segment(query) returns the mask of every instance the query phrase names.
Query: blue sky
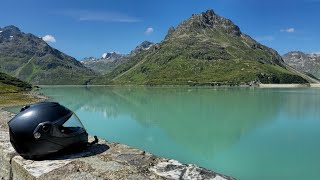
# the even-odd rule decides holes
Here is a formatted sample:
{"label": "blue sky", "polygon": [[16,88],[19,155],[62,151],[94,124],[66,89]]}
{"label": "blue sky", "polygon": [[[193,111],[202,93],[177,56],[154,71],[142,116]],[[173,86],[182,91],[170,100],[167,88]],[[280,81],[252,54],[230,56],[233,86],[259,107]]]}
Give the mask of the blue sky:
{"label": "blue sky", "polygon": [[32,33],[40,37],[46,36],[49,44],[54,47],[78,59],[90,56],[99,57],[105,52],[116,51],[122,53],[128,53],[140,43],[145,40],[159,42],[164,38],[170,26],[177,26],[180,22],[197,13],[212,9],[217,13],[231,20],[240,27],[242,31],[264,44],[275,49],[281,54],[294,50],[300,50],[309,53],[320,52],[320,25],[319,21],[320,15],[320,0],[198,0],[109,0],[1,0],[0,27],[15,25],[23,31]]}

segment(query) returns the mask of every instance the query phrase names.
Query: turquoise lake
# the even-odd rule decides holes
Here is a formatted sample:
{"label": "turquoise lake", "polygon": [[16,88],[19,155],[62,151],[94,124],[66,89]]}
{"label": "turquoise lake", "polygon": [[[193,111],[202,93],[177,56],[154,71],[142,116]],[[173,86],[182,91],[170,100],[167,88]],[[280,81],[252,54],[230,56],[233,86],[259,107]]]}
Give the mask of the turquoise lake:
{"label": "turquoise lake", "polygon": [[176,159],[184,163],[193,163],[220,173],[236,177],[241,180],[298,179],[319,179],[320,163],[320,89],[314,88],[271,89],[249,88],[204,88],[172,87],[164,88],[130,87],[45,87],[40,91],[49,96],[51,101],[57,101],[74,111],[80,118],[89,133],[110,141],[123,143],[141,149],[148,151],[158,156]]}

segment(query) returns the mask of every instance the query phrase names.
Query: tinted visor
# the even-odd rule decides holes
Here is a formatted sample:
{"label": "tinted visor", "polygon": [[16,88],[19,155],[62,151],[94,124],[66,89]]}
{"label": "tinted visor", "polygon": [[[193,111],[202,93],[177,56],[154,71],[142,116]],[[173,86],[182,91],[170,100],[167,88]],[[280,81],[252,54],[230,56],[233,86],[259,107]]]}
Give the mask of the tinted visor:
{"label": "tinted visor", "polygon": [[55,125],[58,129],[59,133],[53,133],[54,136],[59,136],[57,137],[66,136],[71,136],[76,135],[82,133],[86,131],[83,125],[78,117],[73,113],[70,114],[62,118],[53,124],[55,124]]}
{"label": "tinted visor", "polygon": [[77,116],[77,115],[73,113],[69,119],[62,124],[62,126],[67,128],[70,127],[77,127],[84,128],[84,127],[80,120]]}

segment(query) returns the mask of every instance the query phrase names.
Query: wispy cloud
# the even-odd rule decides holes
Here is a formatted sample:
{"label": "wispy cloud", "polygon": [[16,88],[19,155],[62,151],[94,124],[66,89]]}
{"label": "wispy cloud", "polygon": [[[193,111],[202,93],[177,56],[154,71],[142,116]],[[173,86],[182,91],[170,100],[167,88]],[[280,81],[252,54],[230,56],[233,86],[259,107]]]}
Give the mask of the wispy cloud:
{"label": "wispy cloud", "polygon": [[116,22],[129,23],[133,23],[142,21],[142,20],[136,17],[130,16],[126,14],[117,12],[100,12],[96,11],[78,10],[68,10],[61,13],[63,14],[71,17],[74,18],[79,21],[91,21],[110,22]]}
{"label": "wispy cloud", "polygon": [[145,30],[145,34],[148,35],[152,34],[154,32],[154,28],[150,27],[149,27]]}
{"label": "wispy cloud", "polygon": [[256,40],[260,42],[268,42],[273,41],[276,39],[272,36],[268,35],[266,36],[259,36],[255,37]]}
{"label": "wispy cloud", "polygon": [[280,32],[293,33],[295,32],[295,28],[289,28],[285,29],[281,29]]}
{"label": "wispy cloud", "polygon": [[55,37],[51,35],[47,35],[41,38],[43,39],[43,40],[47,42],[50,42],[55,43],[56,41]]}
{"label": "wispy cloud", "polygon": [[320,3],[320,0],[305,0],[305,2],[310,3]]}

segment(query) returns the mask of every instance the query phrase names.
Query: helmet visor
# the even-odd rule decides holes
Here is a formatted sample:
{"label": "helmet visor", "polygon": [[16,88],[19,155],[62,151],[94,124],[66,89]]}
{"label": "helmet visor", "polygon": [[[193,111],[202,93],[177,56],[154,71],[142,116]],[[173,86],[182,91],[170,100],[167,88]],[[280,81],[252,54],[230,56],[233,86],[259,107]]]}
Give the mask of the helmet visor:
{"label": "helmet visor", "polygon": [[77,116],[77,115],[73,113],[71,117],[65,122],[62,124],[62,126],[67,128],[70,127],[79,127],[84,129],[84,127],[80,120]]}
{"label": "helmet visor", "polygon": [[71,117],[59,127],[59,128],[61,132],[61,133],[65,134],[70,135],[77,133],[80,131],[85,130],[85,129],[79,118],[78,118],[76,114],[73,113]]}
{"label": "helmet visor", "polygon": [[74,113],[70,113],[57,121],[54,123],[54,129],[52,135],[58,137],[65,137],[72,136],[86,132],[86,131],[83,125],[78,117]]}

